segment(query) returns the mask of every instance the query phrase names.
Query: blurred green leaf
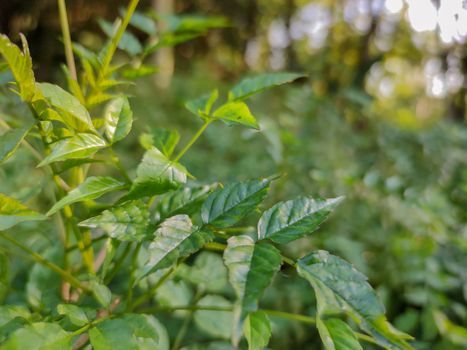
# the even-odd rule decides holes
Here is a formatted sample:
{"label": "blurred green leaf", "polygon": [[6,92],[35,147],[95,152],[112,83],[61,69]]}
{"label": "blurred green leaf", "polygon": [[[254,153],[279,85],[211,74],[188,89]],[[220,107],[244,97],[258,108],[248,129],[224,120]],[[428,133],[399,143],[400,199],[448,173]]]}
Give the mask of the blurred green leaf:
{"label": "blurred green leaf", "polygon": [[[194,320],[197,327],[205,333],[214,337],[227,339],[230,337],[232,329],[232,311],[206,310],[197,310],[194,314]],[[232,306],[232,305],[229,301],[222,297],[217,295],[207,295],[198,301],[197,305],[201,307],[211,307],[228,308]]]}
{"label": "blurred green leaf", "polygon": [[4,194],[0,193],[0,230],[5,230],[14,226],[22,222],[42,220],[46,219],[46,216],[43,215],[30,209],[15,199],[7,196]]}
{"label": "blurred green leaf", "polygon": [[11,129],[5,132],[4,134],[0,135],[0,164],[1,164],[13,155],[16,150],[24,138],[28,133],[31,128],[29,127],[23,128]]}
{"label": "blurred green leaf", "polygon": [[31,350],[71,350],[70,342],[72,338],[70,334],[62,329],[57,323],[36,322],[26,326],[14,332],[1,347],[2,350],[22,350],[26,349]]}

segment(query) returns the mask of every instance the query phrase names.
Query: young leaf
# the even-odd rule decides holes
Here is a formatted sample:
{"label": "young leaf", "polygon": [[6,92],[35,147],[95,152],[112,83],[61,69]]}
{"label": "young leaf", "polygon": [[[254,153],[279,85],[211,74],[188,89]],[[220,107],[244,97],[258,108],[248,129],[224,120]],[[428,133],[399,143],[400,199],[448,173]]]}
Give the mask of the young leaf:
{"label": "young leaf", "polygon": [[229,102],[219,107],[213,114],[213,117],[220,119],[229,125],[237,124],[245,126],[251,128],[255,129],[259,129],[259,126],[255,118],[251,113],[247,105],[243,102]]}
{"label": "young leaf", "polygon": [[71,348],[70,342],[72,338],[70,334],[61,328],[58,324],[42,322],[36,322],[38,323],[33,323],[15,331],[1,347],[2,350],[22,350],[26,349],[31,350],[70,350]]}
{"label": "young leaf", "polygon": [[213,105],[216,101],[218,97],[218,90],[216,89],[209,93],[204,95],[200,97],[190,100],[185,103],[185,106],[189,111],[198,116],[209,115]]}
{"label": "young leaf", "polygon": [[337,318],[326,318],[322,319],[319,317],[317,317],[317,327],[325,348],[327,350],[363,350],[353,330],[343,321]]}
{"label": "young leaf", "polygon": [[96,177],[92,176],[85,179],[86,180],[76,188],[70,191],[66,196],[61,199],[48,211],[46,215],[49,216],[53,214],[65,206],[81,201],[95,199],[109,192],[120,190],[125,188],[126,184],[111,177]]}
{"label": "young leaf", "polygon": [[105,133],[107,138],[111,144],[119,141],[123,139],[127,136],[131,129],[132,125],[132,111],[129,104],[128,99],[124,96],[120,96],[115,98],[108,103],[104,112],[105,126]]}
{"label": "young leaf", "polygon": [[257,311],[249,314],[244,323],[243,330],[246,340],[247,338],[248,346],[249,350],[260,350],[264,349],[267,345],[271,336],[271,327],[270,322],[267,316],[263,311]]}
{"label": "young leaf", "polygon": [[[217,337],[227,339],[231,336],[232,326],[232,311],[206,310],[197,310],[194,314],[194,320],[197,327],[207,334],[213,337]],[[208,307],[229,308],[232,306],[230,302],[221,296],[215,295],[207,295],[198,301],[197,305],[201,307]]]}
{"label": "young leaf", "polygon": [[47,217],[41,214],[30,209],[15,199],[0,193],[0,230],[5,230],[14,226],[22,222],[31,221],[43,220],[47,218]]}
{"label": "young leaf", "polygon": [[214,236],[211,232],[197,227],[193,225],[190,219],[187,215],[177,215],[164,221],[156,231],[155,236],[149,247],[150,256],[148,261],[144,266],[139,276],[139,280],[150,273],[163,268],[169,267],[173,264],[180,258],[189,256],[203,247],[207,243],[213,240]]}
{"label": "young leaf", "polygon": [[298,261],[298,274],[309,281],[317,293],[318,310],[320,314],[335,313],[338,308],[347,313],[357,322],[362,329],[372,335],[376,342],[381,346],[392,349],[413,349],[406,341],[410,336],[398,331],[392,327],[386,319],[384,307],[379,301],[373,289],[367,282],[367,278],[359,272],[350,264],[338,257],[332,255],[325,251],[318,251],[310,254]]}
{"label": "young leaf", "polygon": [[89,113],[84,106],[80,103],[78,99],[60,87],[56,85],[48,83],[36,83],[37,88],[43,95],[50,104],[57,112],[58,119],[73,129],[80,132],[93,131],[94,129]]}
{"label": "young leaf", "polygon": [[279,73],[268,73],[255,76],[256,77],[247,78],[241,81],[230,90],[228,99],[231,101],[237,101],[245,99],[252,95],[273,87],[276,86],[291,82],[306,75],[299,73],[277,72]]}
{"label": "young leaf", "polygon": [[154,147],[160,150],[166,157],[170,157],[179,141],[180,136],[177,130],[173,130],[160,128],[154,128],[150,130],[150,133],[145,133],[140,136],[140,143],[144,148],[148,150]]}
{"label": "young leaf", "polygon": [[30,126],[26,128],[21,128],[8,130],[4,134],[0,135],[0,164],[7,160],[7,159],[11,157],[18,147],[21,142],[30,130]]}
{"label": "young leaf", "polygon": [[141,201],[128,201],[119,206],[114,207],[104,211],[99,215],[83,221],[78,225],[93,228],[99,227],[111,237],[118,240],[125,241],[141,241],[146,235],[146,229],[148,224],[149,212],[146,204]]}
{"label": "young leaf", "polygon": [[296,199],[278,203],[263,213],[258,223],[258,239],[260,240],[268,238],[277,243],[284,244],[300,238],[311,233],[316,230],[319,226],[328,216],[331,211],[342,201],[343,197],[324,200],[301,197]]}
{"label": "young leaf", "polygon": [[267,194],[272,178],[258,180],[252,180],[244,182],[238,182],[230,184],[211,193],[202,206],[201,213],[203,223],[222,228],[230,226],[236,223],[244,216],[256,208],[257,205],[264,199]]}
{"label": "young leaf", "polygon": [[57,306],[57,310],[58,314],[63,315],[68,317],[71,323],[77,326],[81,327],[85,325],[90,322],[90,321],[85,312],[83,309],[76,305],[70,304],[60,304]]}
{"label": "young leaf", "polygon": [[157,149],[153,147],[146,152],[136,171],[137,176],[130,190],[125,199],[135,199],[164,193],[176,189],[182,184],[186,182],[186,169],[179,163],[172,162]]}
{"label": "young leaf", "polygon": [[80,133],[69,138],[63,139],[53,144],[51,153],[38,165],[39,167],[47,165],[54,162],[67,160],[70,159],[85,158],[91,156],[101,148],[103,148],[107,146],[104,140],[94,134]]}
{"label": "young leaf", "polygon": [[28,102],[31,101],[36,92],[34,75],[32,68],[32,63],[27,42],[22,35],[23,52],[19,48],[19,47],[13,44],[6,35],[0,34],[0,55],[4,58],[10,69],[19,87],[20,93],[23,100]]}

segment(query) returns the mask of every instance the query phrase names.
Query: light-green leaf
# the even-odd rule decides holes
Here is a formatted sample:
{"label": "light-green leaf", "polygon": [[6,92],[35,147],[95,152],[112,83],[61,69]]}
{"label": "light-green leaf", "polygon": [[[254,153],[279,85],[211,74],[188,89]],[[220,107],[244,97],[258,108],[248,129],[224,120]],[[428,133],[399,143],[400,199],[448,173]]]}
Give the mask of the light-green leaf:
{"label": "light-green leaf", "polygon": [[258,239],[261,240],[267,238],[277,243],[284,244],[303,237],[315,231],[319,226],[328,216],[331,211],[342,201],[343,197],[323,200],[303,197],[299,197],[296,199],[278,203],[263,213],[258,223]]}
{"label": "light-green leaf", "polygon": [[80,103],[78,99],[60,87],[56,85],[48,83],[36,83],[37,88],[57,113],[55,114],[56,118],[73,129],[82,132],[95,130],[90,117],[89,113],[84,106]]}
{"label": "light-green leaf", "polygon": [[317,326],[319,333],[324,345],[326,350],[363,350],[353,330],[343,321],[337,318],[326,318],[322,319],[319,317],[317,317]]}
{"label": "light-green leaf", "polygon": [[212,116],[216,118],[220,119],[229,125],[237,124],[245,126],[251,128],[255,129],[259,129],[259,126],[255,118],[251,113],[247,105],[243,102],[233,101],[234,102],[229,102],[221,106],[215,110]]}
{"label": "light-green leaf", "polygon": [[176,189],[182,184],[186,182],[187,175],[187,171],[181,164],[171,161],[155,147],[147,151],[144,156],[136,171],[137,176],[128,194],[124,199],[135,199],[164,193]]}
{"label": "light-green leaf", "polygon": [[30,209],[15,199],[0,193],[0,230],[5,230],[14,226],[22,222],[31,221],[43,220],[47,218],[47,217],[41,214]]}
{"label": "light-green leaf", "polygon": [[47,165],[54,162],[70,159],[86,158],[92,155],[100,149],[107,146],[105,141],[101,138],[93,134],[83,133],[79,133],[69,138],[63,139],[53,144],[51,153],[38,165],[39,167]]}
{"label": "light-green leaf", "polygon": [[64,330],[57,324],[53,323],[39,322],[37,323],[33,323],[22,328],[14,332],[4,344],[0,348],[2,350],[62,350],[71,350],[70,342],[72,338],[70,334]]}
{"label": "light-green leaf", "polygon": [[251,95],[259,93],[267,89],[280,85],[291,82],[301,77],[303,77],[306,75],[299,73],[279,72],[277,73],[271,73],[261,74],[254,77],[246,78],[241,81],[230,90],[229,95],[229,101],[236,101],[245,99],[251,96]]}
{"label": "light-green leaf", "polygon": [[441,334],[452,342],[452,343],[462,347],[467,347],[467,328],[463,327],[452,322],[444,313],[439,310],[434,310],[433,315],[435,323]]}
{"label": "light-green leaf", "polygon": [[202,205],[201,214],[203,222],[221,228],[230,226],[236,223],[244,216],[256,208],[256,206],[266,197],[272,178],[258,180],[252,180],[244,182],[236,182],[228,185],[223,188],[220,188],[211,193],[207,199]]}
{"label": "light-green leaf", "polygon": [[[197,310],[194,314],[194,320],[197,327],[207,334],[214,337],[218,337],[226,339],[230,337],[232,329],[232,320],[233,318],[232,311],[206,310]],[[208,307],[229,308],[232,306],[230,302],[221,296],[215,295],[207,295],[198,301],[197,305],[201,307]]]}
{"label": "light-green leaf", "polygon": [[160,150],[166,157],[170,157],[179,141],[180,136],[177,130],[166,129],[160,128],[152,128],[149,133],[145,133],[140,136],[140,143],[144,148],[148,150],[154,147]]}
{"label": "light-green leaf", "polygon": [[210,231],[194,226],[187,215],[177,215],[165,220],[155,232],[155,236],[149,247],[150,256],[148,261],[144,266],[139,276],[139,280],[150,273],[163,268],[169,267],[173,264],[180,258],[186,257],[201,249],[207,243],[213,240],[214,236]]}
{"label": "light-green leaf", "polygon": [[62,315],[67,316],[71,323],[77,326],[81,327],[85,325],[90,322],[90,321],[85,312],[82,308],[76,305],[70,304],[60,304],[57,306],[57,310],[58,314]]}
{"label": "light-green leaf", "polygon": [[322,315],[335,312],[339,309],[354,319],[362,329],[372,335],[378,344],[389,349],[414,349],[405,341],[412,338],[408,335],[398,331],[390,325],[385,316],[384,306],[379,301],[374,291],[367,281],[366,277],[355,269],[352,265],[340,258],[332,255],[325,251],[316,251],[299,260],[297,269],[300,276],[308,280],[315,290],[318,304],[318,312]]}
{"label": "light-green leaf", "polygon": [[249,350],[260,350],[264,349],[267,345],[271,336],[271,327],[270,322],[266,314],[262,311],[255,311],[257,312],[250,313],[246,319],[243,326],[243,331],[248,343]]}
{"label": "light-green leaf", "polygon": [[97,281],[93,280],[90,283],[90,287],[95,298],[102,306],[106,308],[110,305],[112,297],[112,294],[109,288],[105,285]]}
{"label": "light-green leaf", "polygon": [[104,112],[105,126],[105,133],[108,140],[112,144],[121,140],[125,138],[129,133],[131,129],[133,120],[132,115],[133,115],[128,99],[124,96],[120,96],[115,98],[108,103]]}
{"label": "light-green leaf", "polygon": [[196,115],[203,117],[205,115],[209,115],[212,107],[218,98],[218,90],[216,89],[210,93],[203,95],[200,97],[190,100],[185,103],[185,107],[191,112]]}
{"label": "light-green leaf", "polygon": [[107,193],[114,191],[125,189],[126,184],[111,177],[96,177],[92,176],[85,179],[86,180],[76,188],[70,191],[66,196],[61,199],[48,211],[46,215],[49,216],[53,214],[65,206],[81,201],[95,199]]}
{"label": "light-green leaf", "polygon": [[0,164],[7,160],[7,159],[11,157],[18,147],[21,142],[30,130],[30,126],[26,128],[21,128],[8,130],[4,134],[0,135]]}
{"label": "light-green leaf", "polygon": [[129,201],[120,205],[104,211],[99,215],[83,221],[78,225],[93,228],[100,228],[112,238],[123,241],[141,241],[146,235],[146,230],[149,218],[149,213],[147,205],[141,201]]}

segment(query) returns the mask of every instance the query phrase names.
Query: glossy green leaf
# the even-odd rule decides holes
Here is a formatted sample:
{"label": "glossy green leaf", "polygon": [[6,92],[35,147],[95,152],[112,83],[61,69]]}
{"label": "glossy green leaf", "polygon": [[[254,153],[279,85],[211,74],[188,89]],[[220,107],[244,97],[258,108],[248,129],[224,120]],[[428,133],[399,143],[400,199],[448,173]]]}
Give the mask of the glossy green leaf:
{"label": "glossy green leaf", "polygon": [[323,315],[330,313],[335,313],[339,310],[346,313],[354,319],[362,329],[372,335],[378,344],[389,349],[413,349],[406,341],[411,337],[393,328],[386,319],[384,307],[379,301],[374,291],[367,281],[366,277],[355,269],[352,265],[338,257],[332,255],[325,251],[316,251],[299,260],[297,269],[300,276],[308,280],[315,290],[318,304],[318,312]]}
{"label": "glossy green leaf", "polygon": [[70,342],[72,338],[70,334],[61,328],[58,324],[42,322],[33,323],[15,331],[4,344],[0,346],[0,350],[71,350]]}
{"label": "glossy green leaf", "polygon": [[209,93],[204,95],[200,97],[190,100],[185,103],[185,107],[191,112],[196,115],[200,116],[209,115],[212,107],[218,98],[218,90],[216,89]]}
{"label": "glossy green leaf", "polygon": [[141,278],[154,271],[164,268],[169,267],[173,264],[180,258],[186,257],[201,249],[207,243],[213,240],[214,236],[211,232],[197,227],[193,225],[190,219],[187,215],[177,215],[164,221],[156,231],[154,238],[149,247],[150,256],[148,261],[144,266],[139,276]]}
{"label": "glossy green leaf", "polygon": [[95,298],[102,306],[106,308],[110,305],[112,297],[112,294],[109,288],[105,285],[97,281],[93,280],[90,283],[90,287],[93,294]]}
{"label": "glossy green leaf", "polygon": [[266,314],[262,311],[255,311],[257,312],[250,313],[246,319],[243,326],[243,331],[248,343],[248,350],[260,350],[264,349],[267,345],[271,336],[271,327],[270,322]]}
{"label": "glossy green leaf", "polygon": [[255,129],[259,129],[259,126],[255,118],[251,113],[248,106],[243,102],[239,102],[235,101],[233,102],[229,102],[223,105],[216,109],[212,115],[215,118],[217,118],[223,121],[229,125],[239,124],[247,127]]}
{"label": "glossy green leaf", "polygon": [[70,304],[59,304],[57,307],[57,311],[59,315],[62,315],[67,316],[71,323],[77,326],[81,327],[85,325],[90,322],[90,321],[85,312],[82,308],[76,305]]}
{"label": "glossy green leaf", "polygon": [[255,209],[258,204],[266,197],[272,178],[258,180],[252,180],[244,182],[238,182],[227,185],[223,188],[220,188],[211,193],[207,199],[203,204],[201,210],[202,221],[207,224],[222,228],[231,226],[237,222],[243,217]]}
{"label": "glossy green leaf", "polygon": [[21,96],[24,101],[31,101],[36,92],[34,74],[32,68],[32,63],[27,43],[24,37],[22,36],[23,51],[21,51],[19,47],[13,44],[6,35],[0,34],[0,55],[4,58],[10,69],[18,85]]}
{"label": "glossy green leaf", "polygon": [[254,94],[259,93],[267,89],[280,85],[291,82],[306,75],[299,73],[277,72],[279,73],[271,73],[261,74],[254,77],[244,79],[232,88],[229,93],[229,101],[236,101],[245,99],[249,97]]}
{"label": "glossy green leaf", "polygon": [[[118,43],[118,48],[126,52],[132,56],[136,55],[142,52],[142,46],[136,36],[126,30]],[[98,21],[99,25],[104,33],[110,38],[114,38],[118,27],[113,25],[109,22],[100,18]],[[118,23],[121,25],[121,22]]]}
{"label": "glossy green leaf", "polygon": [[43,215],[30,209],[15,199],[0,193],[0,230],[5,230],[14,226],[22,222],[42,220],[46,219],[46,216]]}
{"label": "glossy green leaf", "polygon": [[213,189],[215,185],[204,185],[206,186],[194,187],[185,187],[181,189],[162,195],[156,205],[156,220],[160,221],[166,218],[179,214],[185,214],[190,215],[198,211],[204,201]]}
{"label": "glossy green leaf", "polygon": [[301,197],[296,199],[278,203],[263,213],[258,223],[258,239],[261,240],[267,238],[277,243],[284,244],[303,237],[315,231],[319,226],[328,216],[331,211],[342,201],[343,197],[324,200]]}
{"label": "glossy green leaf", "polygon": [[148,150],[154,147],[160,150],[166,157],[170,157],[179,141],[180,136],[177,130],[166,129],[160,128],[152,128],[149,133],[145,133],[140,136],[140,142],[143,147]]}
{"label": "glossy green leaf", "polygon": [[80,132],[94,130],[94,128],[89,113],[76,97],[56,85],[48,83],[36,83],[37,88],[43,95],[56,112],[57,119],[61,121],[70,127]]}
{"label": "glossy green leaf", "polygon": [[[194,320],[197,327],[205,333],[213,337],[227,339],[231,336],[232,328],[232,322],[233,318],[232,311],[206,310],[197,310],[194,314]],[[229,301],[222,297],[217,295],[207,295],[198,301],[197,305],[201,307],[227,308],[228,309],[232,307],[232,305]]]}
{"label": "glossy green leaf", "polygon": [[12,156],[22,141],[29,131],[30,127],[25,128],[11,129],[0,135],[0,164],[2,163]]}
{"label": "glossy green leaf", "polygon": [[106,142],[101,138],[93,134],[84,133],[80,133],[69,138],[63,139],[53,144],[51,153],[37,166],[44,166],[54,162],[72,159],[85,158],[90,156],[97,152],[98,150],[107,146]]}
{"label": "glossy green leaf", "polygon": [[141,241],[146,235],[146,230],[149,218],[149,213],[147,205],[141,201],[129,201],[120,205],[104,211],[99,215],[83,221],[78,225],[93,228],[100,228],[112,238],[123,241]]}
{"label": "glossy green leaf", "polygon": [[180,163],[172,162],[156,148],[152,148],[146,152],[136,171],[137,176],[126,198],[127,199],[133,199],[161,194],[178,188],[182,184],[186,182],[186,170]]}
{"label": "glossy green leaf", "polygon": [[86,180],[76,188],[70,191],[66,196],[61,199],[48,211],[46,215],[49,216],[53,214],[65,206],[81,201],[95,199],[107,193],[124,189],[126,184],[111,177],[96,177],[92,176],[85,179]]}
{"label": "glossy green leaf", "polygon": [[133,118],[132,116],[133,114],[129,104],[128,99],[124,96],[119,96],[110,101],[107,105],[104,112],[105,126],[105,134],[110,143],[112,144],[121,140],[125,138],[129,133],[131,129],[132,125]]}
{"label": "glossy green leaf", "polygon": [[363,350],[353,330],[343,321],[337,318],[326,318],[322,319],[318,317],[317,320],[317,326],[319,333],[323,343],[326,350]]}

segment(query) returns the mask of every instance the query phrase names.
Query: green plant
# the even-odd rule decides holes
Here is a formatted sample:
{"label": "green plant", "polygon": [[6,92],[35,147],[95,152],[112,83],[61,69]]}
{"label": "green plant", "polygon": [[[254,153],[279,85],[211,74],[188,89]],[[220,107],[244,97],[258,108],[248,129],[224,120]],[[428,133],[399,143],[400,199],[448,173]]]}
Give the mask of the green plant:
{"label": "green plant", "polygon": [[[187,103],[185,107],[201,119],[203,125],[177,153],[179,135],[176,131],[157,128],[141,136],[140,142],[146,150],[133,178],[113,149],[131,132],[133,120],[129,98],[119,90],[125,79],[155,71],[140,63],[158,44],[141,49],[126,30],[139,0],[133,0],[114,30],[101,24],[110,37],[108,44],[97,54],[70,42],[64,0],[58,0],[59,4],[67,64],[65,71],[69,92],[54,84],[36,82],[26,40],[22,37],[22,50],[4,35],[0,36],[0,53],[16,82],[14,90],[28,107],[32,117],[20,121],[2,121],[2,127],[8,130],[0,136],[0,161],[7,161],[22,144],[38,159],[38,168],[47,176],[46,189],[52,188],[52,204],[45,215],[31,209],[10,195],[0,194],[0,236],[2,240],[0,297],[8,302],[0,308],[0,349],[77,349],[91,346],[95,349],[168,349],[170,337],[172,350],[180,348],[192,319],[205,334],[203,341],[229,337],[233,347],[243,346],[242,339],[246,339],[249,350],[267,347],[272,330],[269,318],[278,317],[316,325],[325,349],[362,349],[359,340],[390,349],[411,349],[409,336],[394,329],[386,319],[384,308],[364,276],[342,259],[322,250],[315,250],[296,261],[284,256],[278,248],[314,232],[343,198],[314,199],[303,196],[276,204],[264,211],[256,209],[266,197],[275,177],[225,184],[200,185],[180,161],[210,124],[217,121],[257,129],[258,124],[245,101],[250,96],[301,77],[295,73],[272,73],[244,79],[230,90],[226,102],[218,103],[218,90]],[[281,269],[296,272],[310,284],[315,294],[317,306],[314,316],[260,308],[259,303],[264,291]],[[9,277],[10,250],[2,243],[8,243],[36,263],[31,270],[25,293],[15,290]],[[206,29],[225,24],[193,17],[187,24],[159,39],[159,46],[176,44],[200,34]],[[48,236],[38,253],[13,232],[22,227],[33,236],[46,230]],[[129,52],[138,66],[130,68],[111,64],[118,46]],[[245,216],[259,216],[256,230],[237,226]],[[73,50],[78,54],[83,72],[79,80],[74,62]],[[228,344],[213,343],[202,348],[230,348]],[[192,296],[184,286],[193,285],[195,292]],[[173,321],[181,317],[183,321],[173,328]],[[139,13],[137,20],[151,20]],[[233,291],[225,284],[227,275]],[[21,265],[23,273],[31,266]],[[95,202],[102,196],[106,201]]]}

